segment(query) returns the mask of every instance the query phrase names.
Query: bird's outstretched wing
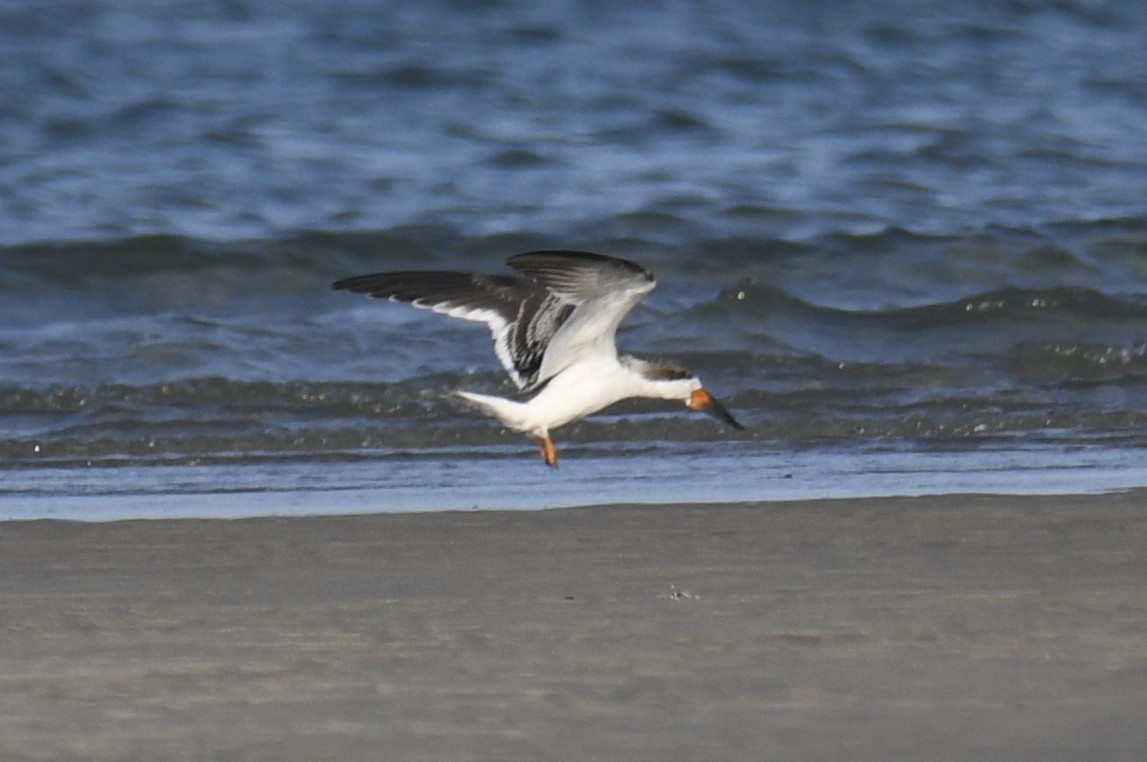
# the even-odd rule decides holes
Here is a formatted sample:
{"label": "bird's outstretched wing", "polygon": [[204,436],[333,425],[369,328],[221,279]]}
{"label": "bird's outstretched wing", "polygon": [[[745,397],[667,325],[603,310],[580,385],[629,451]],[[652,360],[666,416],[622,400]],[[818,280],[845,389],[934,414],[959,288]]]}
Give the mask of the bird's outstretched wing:
{"label": "bird's outstretched wing", "polygon": [[571,301],[582,303],[609,293],[636,289],[646,294],[655,284],[654,275],[641,266],[628,260],[584,251],[558,250],[542,250],[515,255],[507,260],[507,265],[533,279],[547,288],[566,297]]}
{"label": "bird's outstretched wing", "polygon": [[536,251],[511,257],[506,264],[525,274],[547,289],[564,303],[573,307],[560,326],[551,336],[539,372],[540,379],[548,379],[574,363],[586,352],[616,354],[615,335],[621,321],[643,297],[655,288],[657,282],[651,272],[631,261],[590,252],[572,251]]}
{"label": "bird's outstretched wing", "polygon": [[525,277],[477,274],[445,271],[408,271],[365,274],[336,281],[331,287],[380,298],[386,298],[453,317],[487,324],[493,336],[496,356],[518,388],[526,392],[536,388],[575,360],[578,354],[594,342],[608,341],[611,348],[618,323],[637,301],[655,285],[652,275],[633,262],[588,252],[562,251],[539,251],[513,256],[507,263]]}

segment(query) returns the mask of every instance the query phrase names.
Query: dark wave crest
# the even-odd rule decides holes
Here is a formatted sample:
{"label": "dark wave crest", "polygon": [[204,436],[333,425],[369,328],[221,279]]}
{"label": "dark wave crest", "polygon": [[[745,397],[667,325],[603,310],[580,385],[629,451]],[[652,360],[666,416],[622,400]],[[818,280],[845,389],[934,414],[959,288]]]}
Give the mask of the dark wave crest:
{"label": "dark wave crest", "polygon": [[[48,463],[99,464],[307,458],[399,457],[419,452],[521,451],[524,442],[454,401],[456,389],[513,394],[495,360],[486,328],[330,290],[332,279],[369,271],[417,267],[498,271],[509,254],[544,246],[577,245],[636,258],[657,272],[660,287],[626,320],[618,339],[623,351],[672,361],[696,372],[751,427],[746,437],[754,442],[841,443],[903,438],[932,443],[975,441],[989,437],[1055,438],[1067,436],[1116,441],[1136,437],[1147,402],[1147,305],[1137,269],[1147,227],[1133,221],[1062,225],[1053,247],[1046,231],[985,231],[965,237],[922,235],[898,228],[803,241],[766,238],[691,238],[680,246],[645,238],[605,238],[560,241],[529,232],[470,237],[450,228],[417,226],[358,233],[301,232],[265,241],[213,242],[168,235],[0,248],[0,291],[7,307],[0,325],[0,453],[9,467]],[[657,447],[659,442],[724,441],[730,436],[672,403],[629,403],[560,432],[581,447]],[[612,223],[662,227],[665,217],[624,215]]]}

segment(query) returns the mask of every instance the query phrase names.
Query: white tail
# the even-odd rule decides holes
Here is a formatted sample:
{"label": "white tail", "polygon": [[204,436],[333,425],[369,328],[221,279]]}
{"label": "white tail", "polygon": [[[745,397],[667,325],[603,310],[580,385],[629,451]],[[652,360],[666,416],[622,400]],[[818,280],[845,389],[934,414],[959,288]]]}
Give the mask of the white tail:
{"label": "white tail", "polygon": [[457,391],[456,395],[482,408],[484,412],[496,418],[506,427],[521,432],[527,431],[526,419],[527,409],[524,403],[488,395],[462,391]]}

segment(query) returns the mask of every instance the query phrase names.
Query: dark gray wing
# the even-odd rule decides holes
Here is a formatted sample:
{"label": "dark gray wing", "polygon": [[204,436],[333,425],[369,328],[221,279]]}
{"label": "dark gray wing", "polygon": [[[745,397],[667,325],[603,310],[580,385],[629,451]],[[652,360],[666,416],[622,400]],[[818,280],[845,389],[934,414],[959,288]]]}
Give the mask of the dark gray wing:
{"label": "dark gray wing", "polygon": [[519,389],[529,391],[539,384],[539,374],[549,340],[569,315],[573,308],[536,281],[520,277],[432,271],[409,271],[360,275],[336,281],[331,288],[366,294],[375,298],[385,298],[456,318],[484,323],[489,327],[494,340],[495,352],[500,362]]}
{"label": "dark gray wing", "polygon": [[641,266],[628,260],[585,251],[561,250],[543,250],[519,254],[507,260],[507,265],[519,271],[555,292],[575,302],[585,302],[608,293],[637,289],[646,294],[655,284],[654,275]]}
{"label": "dark gray wing", "polygon": [[656,285],[652,274],[633,262],[589,252],[555,250],[530,252],[511,257],[507,263],[526,277],[474,274],[454,272],[414,271],[366,274],[337,281],[331,287],[405,303],[456,318],[485,323],[493,334],[496,356],[519,389],[529,392],[575,361],[587,347],[606,341],[612,349],[616,327],[636,302]]}
{"label": "dark gray wing", "polygon": [[548,291],[564,308],[561,322],[549,337],[547,350],[538,371],[538,378],[543,381],[557,374],[587,354],[616,353],[615,334],[622,319],[657,284],[654,276],[644,268],[631,261],[590,252],[554,250],[530,252],[510,258],[506,264],[522,272]]}

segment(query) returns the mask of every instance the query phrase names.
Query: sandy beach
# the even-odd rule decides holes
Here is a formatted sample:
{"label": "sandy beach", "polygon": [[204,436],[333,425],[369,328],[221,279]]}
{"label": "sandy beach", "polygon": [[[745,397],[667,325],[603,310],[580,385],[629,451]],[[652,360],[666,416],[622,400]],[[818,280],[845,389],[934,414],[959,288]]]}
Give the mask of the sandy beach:
{"label": "sandy beach", "polygon": [[630,760],[1014,760],[1143,759],[1147,744],[1147,493],[1097,496],[1017,497],[963,496],[722,505],[604,506],[532,512],[464,512],[301,518],[130,521],[94,524],[41,521],[0,523],[0,758],[7,760],[410,760],[591,759]]}

